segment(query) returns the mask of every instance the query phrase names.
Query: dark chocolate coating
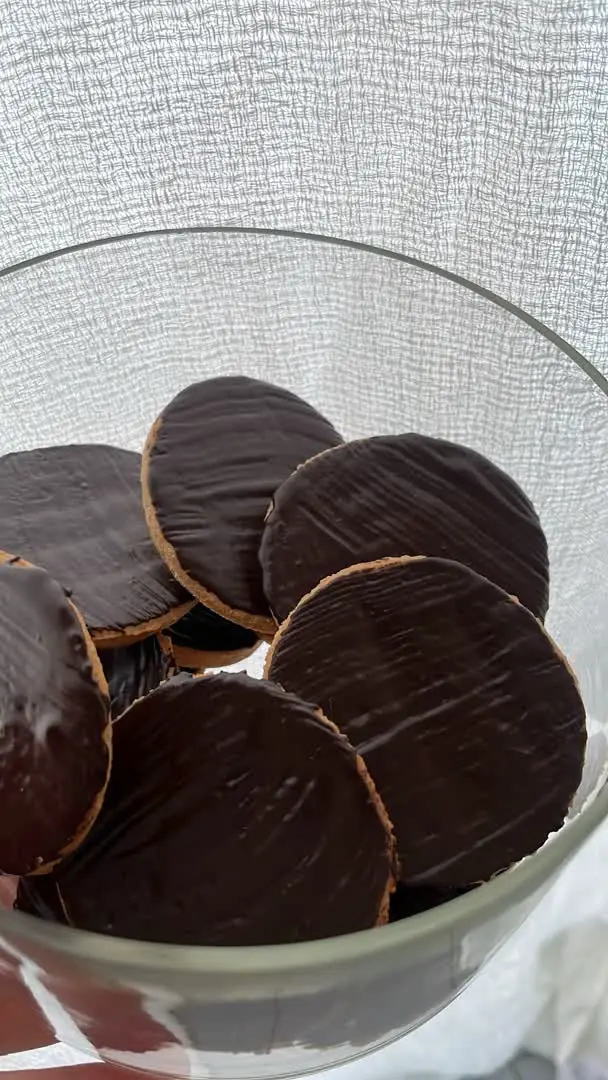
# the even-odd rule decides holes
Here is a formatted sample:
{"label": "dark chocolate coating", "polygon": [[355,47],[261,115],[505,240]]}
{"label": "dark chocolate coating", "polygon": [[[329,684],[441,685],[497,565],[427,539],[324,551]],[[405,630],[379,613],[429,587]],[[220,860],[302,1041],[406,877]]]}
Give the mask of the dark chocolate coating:
{"label": "dark chocolate coating", "polygon": [[191,610],[165,632],[167,636],[175,645],[205,653],[237,651],[254,647],[258,640],[256,633],[250,629],[231,622],[202,604],[196,604]]}
{"label": "dark chocolate coating", "polygon": [[151,636],[132,645],[103,650],[100,655],[109,690],[112,717],[116,718],[135,701],[158,687],[161,682],[170,675],[173,667],[171,660],[164,652],[157,637]]}
{"label": "dark chocolate coating", "polygon": [[20,878],[18,885],[16,897],[14,903],[14,910],[39,917],[43,920],[66,924],[65,916],[61,906],[56,883],[51,875],[46,874]]}
{"label": "dark chocolate coating", "polygon": [[389,922],[395,922],[430,910],[454,899],[470,890],[467,889],[455,889],[432,886],[418,885],[409,886],[399,883],[391,897]]}
{"label": "dark chocolate coating", "polygon": [[547,544],[536,510],[521,488],[505,473],[476,451],[447,441],[414,434],[370,438],[348,443],[303,465],[275,492],[272,509],[265,526],[260,551],[266,596],[279,623],[320,580],[352,564],[403,555],[423,555],[452,559],[469,566],[513,595],[541,619],[548,608],[549,570]]}
{"label": "dark chocolate coating", "polygon": [[359,770],[361,766],[352,748],[312,707],[272,685],[240,675],[222,674],[199,678],[181,674],[130,708],[114,725],[114,765],[103,810],[86,843],[58,869],[56,876],[71,924],[81,928],[142,940],[191,944],[240,945],[293,942],[373,927],[383,905],[392,867],[388,836],[378,803]]}
{"label": "dark chocolate coating", "polygon": [[362,754],[394,825],[403,882],[461,888],[485,880],[537,849],[563,822],[581,777],[586,740],[584,710],[573,675],[534,616],[488,580],[456,562],[425,558],[395,560],[345,571],[328,580],[300,603],[275,639],[267,665],[269,677],[287,689],[317,702]]}
{"label": "dark chocolate coating", "polygon": [[141,456],[137,453],[102,445],[71,445],[10,454],[0,458],[0,549],[43,567],[70,592],[90,631],[120,630],[156,619],[189,600],[189,594],[175,581],[159,557],[149,536],[142,507],[140,484]]}
{"label": "dark chocolate coating", "polygon": [[103,790],[109,767],[109,727],[108,704],[94,675],[82,625],[61,587],[45,571],[33,567],[25,568],[7,563],[0,566],[0,871],[19,876],[52,863],[79,836]]}
{"label": "dark chocolate coating", "polygon": [[297,396],[284,389],[247,377],[227,377],[208,380],[186,388],[165,408],[154,442],[149,451],[148,489],[162,537],[172,545],[184,572],[230,610],[269,617],[258,558],[264,518],[275,490],[299,464],[320,451],[340,443],[341,437],[324,417]]}

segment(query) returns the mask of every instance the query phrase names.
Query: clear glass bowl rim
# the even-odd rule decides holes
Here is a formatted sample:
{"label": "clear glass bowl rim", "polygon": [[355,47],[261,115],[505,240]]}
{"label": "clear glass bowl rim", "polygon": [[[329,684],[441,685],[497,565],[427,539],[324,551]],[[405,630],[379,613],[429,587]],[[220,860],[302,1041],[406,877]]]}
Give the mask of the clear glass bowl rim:
{"label": "clear glass bowl rim", "polygon": [[[163,970],[184,973],[263,975],[298,970],[320,969],[385,953],[401,951],[415,943],[418,947],[444,934],[485,922],[498,912],[518,903],[548,882],[608,816],[608,784],[604,785],[593,800],[537,853],[468,894],[397,923],[339,937],[289,945],[225,947],[165,945],[111,937],[47,923],[32,916],[0,908],[0,934],[6,931],[71,956],[137,969],[142,972]],[[263,236],[330,245],[397,261],[445,279],[472,292],[517,317],[559,349],[585,373],[608,398],[608,380],[574,347],[526,311],[490,290],[455,273],[419,259],[384,248],[349,239],[285,229],[217,225],[148,230],[100,238],[48,252],[0,269],[0,279],[56,259],[108,245],[187,235],[223,234],[227,236]]]}

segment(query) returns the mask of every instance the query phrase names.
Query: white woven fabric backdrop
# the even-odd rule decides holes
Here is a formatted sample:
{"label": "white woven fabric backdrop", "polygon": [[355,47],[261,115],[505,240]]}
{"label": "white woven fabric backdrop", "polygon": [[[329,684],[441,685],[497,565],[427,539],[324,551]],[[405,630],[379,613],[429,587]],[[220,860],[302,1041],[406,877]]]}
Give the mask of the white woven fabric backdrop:
{"label": "white woven fabric backdrop", "polygon": [[321,231],[382,244],[459,271],[530,309],[598,362],[606,355],[608,262],[608,11],[605,0],[343,0],[131,0],[127,5],[113,0],[4,0],[0,6],[0,261],[5,264],[83,239],[144,228],[192,224],[251,224]]}
{"label": "white woven fabric backdrop", "polygon": [[[372,242],[440,264],[500,293],[546,322],[606,371],[608,361],[608,4],[600,0],[176,0],[0,0],[0,265],[81,241],[129,231],[183,225],[237,224],[302,229]],[[600,888],[608,858],[608,836],[603,835],[582,853],[546,906],[457,1002],[422,1030],[360,1068],[366,1076],[458,1075],[495,1069],[525,1041],[562,1062],[602,1060],[608,1069],[607,1021],[601,1012],[607,973],[598,970],[598,941],[608,934],[608,883]],[[558,937],[567,923],[579,923],[575,964],[571,937]]]}

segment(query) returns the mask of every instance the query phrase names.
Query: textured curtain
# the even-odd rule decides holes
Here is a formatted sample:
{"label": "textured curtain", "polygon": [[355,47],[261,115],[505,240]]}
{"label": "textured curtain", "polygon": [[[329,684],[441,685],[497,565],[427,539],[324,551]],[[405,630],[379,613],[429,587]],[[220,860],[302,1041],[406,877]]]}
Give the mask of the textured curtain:
{"label": "textured curtain", "polygon": [[249,224],[315,230],[386,245],[456,270],[521,304],[572,341],[598,364],[606,356],[608,253],[608,15],[605,0],[315,0],[83,0],[3,0],[0,36],[0,259],[3,264],[84,239],[145,228],[194,224]]}

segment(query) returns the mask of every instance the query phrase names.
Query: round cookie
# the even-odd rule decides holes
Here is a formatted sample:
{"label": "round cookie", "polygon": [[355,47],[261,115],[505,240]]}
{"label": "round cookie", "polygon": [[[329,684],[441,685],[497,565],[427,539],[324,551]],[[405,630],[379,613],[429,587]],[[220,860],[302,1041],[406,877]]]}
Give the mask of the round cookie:
{"label": "round cookie", "polygon": [[449,560],[404,557],[351,567],[325,580],[301,601],[279,631],[267,658],[266,675],[287,690],[317,702],[351,741],[364,760],[393,821],[401,867],[402,882],[460,889],[487,879],[537,849],[563,822],[581,778],[586,741],[585,714],[573,674],[536,618],[511,596],[468,568]]}
{"label": "round cookie", "polygon": [[193,600],[172,577],[151,543],[141,505],[140,479],[141,455],[104,445],[70,445],[10,454],[0,458],[0,559],[17,555],[46,569],[70,593],[98,647],[128,644],[173,623],[192,606]]}
{"label": "round cookie", "polygon": [[99,660],[82,618],[59,584],[42,569],[17,562],[0,565],[0,872],[15,875],[46,872],[83,841],[101,808],[111,765],[111,732],[107,686]]}
{"label": "round cookie", "polygon": [[229,621],[204,605],[196,604],[193,609],[166,631],[162,638],[164,646],[172,657],[178,668],[198,672],[209,667],[215,668],[236,663],[248,657],[258,646],[260,642],[256,633],[250,629]]}
{"label": "round cookie", "polygon": [[112,649],[106,649],[101,652],[100,658],[108,684],[111,710],[111,714],[114,720],[137,700],[156,688],[174,672],[174,662],[171,656],[164,651],[158,637],[152,636],[133,644]]}
{"label": "round cookie", "polygon": [[74,927],[143,940],[188,944],[251,945],[301,941],[359,930],[386,921],[394,868],[394,845],[387,816],[363,765],[345,738],[312,706],[270,684],[239,675],[192,676],[180,674],[131,707],[113,726],[114,766],[103,810],[85,845],[54,875],[66,915]]}
{"label": "round cookie", "polygon": [[303,464],[275,493],[265,526],[259,553],[266,596],[279,624],[318,581],[348,566],[390,556],[423,555],[452,559],[472,568],[516,597],[539,618],[544,618],[548,605],[549,572],[547,544],[536,510],[518,485],[505,473],[474,450],[446,441],[412,433],[377,437],[346,443]]}
{"label": "round cookie", "polygon": [[276,488],[307,458],[342,441],[327,419],[291,392],[247,377],[227,377],[203,381],[185,389],[165,408],[150,432],[144,452],[142,479],[144,507],[151,535],[173,574],[206,606],[262,635],[273,634],[276,628],[264,594],[258,554],[266,511]]}

